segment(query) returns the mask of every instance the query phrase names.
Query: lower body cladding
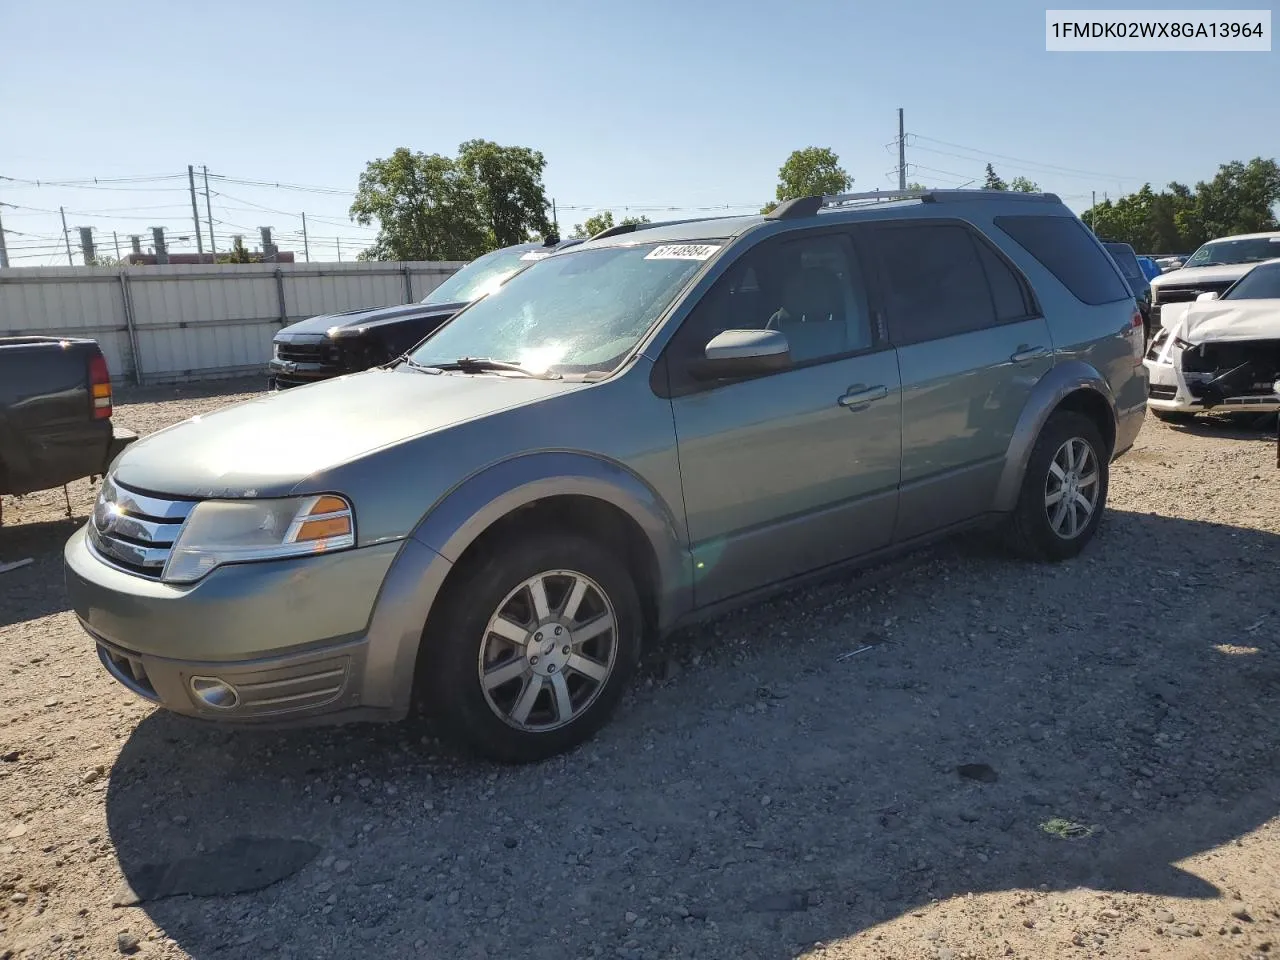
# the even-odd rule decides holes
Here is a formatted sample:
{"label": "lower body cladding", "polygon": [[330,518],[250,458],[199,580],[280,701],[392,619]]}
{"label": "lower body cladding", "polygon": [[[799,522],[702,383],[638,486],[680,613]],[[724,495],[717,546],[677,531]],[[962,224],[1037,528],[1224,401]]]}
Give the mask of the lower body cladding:
{"label": "lower body cladding", "polygon": [[1280,340],[1262,340],[1186,343],[1168,330],[1161,330],[1149,348],[1145,362],[1150,378],[1148,405],[1156,414],[1189,415],[1205,411],[1224,412],[1263,413],[1280,410],[1280,396],[1275,389],[1280,376]]}
{"label": "lower body cladding", "polygon": [[230,723],[285,726],[403,718],[409,712],[416,661],[426,614],[451,565],[433,551],[412,538],[327,555],[222,566],[194,585],[173,586],[117,569],[97,557],[82,530],[69,539],[64,554],[67,586],[76,615],[97,646],[99,659],[109,674],[134,693],[181,715]]}

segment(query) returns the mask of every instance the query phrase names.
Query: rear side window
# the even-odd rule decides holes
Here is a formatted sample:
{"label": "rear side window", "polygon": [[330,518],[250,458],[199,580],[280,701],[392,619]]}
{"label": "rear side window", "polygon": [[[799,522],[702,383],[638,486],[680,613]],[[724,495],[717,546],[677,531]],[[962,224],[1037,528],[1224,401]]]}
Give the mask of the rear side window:
{"label": "rear side window", "polygon": [[1048,270],[1078,299],[1086,304],[1097,305],[1131,299],[1132,294],[1086,227],[1074,217],[1020,215],[995,217],[995,224],[1023,247]]}
{"label": "rear side window", "polygon": [[872,246],[877,251],[886,285],[886,306],[889,319],[890,339],[898,346],[943,338],[988,327],[996,323],[996,314],[983,263],[969,229],[959,224],[916,223],[877,224],[873,229]]}

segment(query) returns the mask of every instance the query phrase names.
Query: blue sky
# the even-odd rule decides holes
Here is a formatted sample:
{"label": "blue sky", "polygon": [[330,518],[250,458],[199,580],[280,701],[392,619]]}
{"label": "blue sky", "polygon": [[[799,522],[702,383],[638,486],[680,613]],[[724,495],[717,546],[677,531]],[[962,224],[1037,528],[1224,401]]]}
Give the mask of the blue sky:
{"label": "blue sky", "polygon": [[[1044,6],[1004,0],[978,5],[932,0],[895,4],[802,0],[750,4],[720,0],[520,3],[473,0],[457,3],[220,2],[147,5],[0,0],[0,175],[36,179],[184,174],[188,162],[231,177],[353,190],[363,164],[400,146],[451,154],[462,140],[478,137],[540,149],[548,159],[545,180],[564,231],[597,209],[671,207],[672,217],[713,205],[756,206],[773,197],[777,168],[793,148],[831,146],[862,189],[891,187],[898,106],[905,109],[911,179],[942,187],[980,176],[988,158],[1003,176],[1027,175],[1083,210],[1093,190],[1113,197],[1142,184],[1209,179],[1222,161],[1280,154],[1280,52],[1243,54],[1048,54],[1044,49]],[[70,228],[95,226],[98,243],[157,224],[192,234],[185,179],[101,189],[0,184],[3,217],[11,253],[41,253],[16,264],[66,263],[50,250],[62,230],[55,208],[66,206]],[[271,224],[290,249],[300,210],[309,213],[314,259],[333,257],[333,237],[345,237],[349,257],[363,231],[345,222],[349,196],[213,183],[219,236]]]}

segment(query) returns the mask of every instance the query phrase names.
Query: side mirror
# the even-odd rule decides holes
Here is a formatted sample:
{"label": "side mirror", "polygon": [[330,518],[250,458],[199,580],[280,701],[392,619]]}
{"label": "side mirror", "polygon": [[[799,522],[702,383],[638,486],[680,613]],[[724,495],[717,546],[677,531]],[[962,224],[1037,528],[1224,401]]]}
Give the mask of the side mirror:
{"label": "side mirror", "polygon": [[694,364],[692,372],[697,379],[705,380],[754,376],[786,369],[791,365],[789,345],[786,336],[779,331],[766,329],[725,330],[714,337],[705,347],[703,360]]}
{"label": "side mirror", "polygon": [[1219,299],[1219,293],[1210,291],[1199,294],[1196,298],[1197,302],[1211,301]]}

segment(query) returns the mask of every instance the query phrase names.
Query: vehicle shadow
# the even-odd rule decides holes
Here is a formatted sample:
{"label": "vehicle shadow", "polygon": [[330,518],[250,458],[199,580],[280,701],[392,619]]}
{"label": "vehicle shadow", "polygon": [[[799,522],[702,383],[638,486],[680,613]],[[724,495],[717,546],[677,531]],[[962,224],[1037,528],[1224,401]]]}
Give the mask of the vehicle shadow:
{"label": "vehicle shadow", "polygon": [[[29,558],[34,562],[0,575],[0,628],[66,610],[69,603],[63,590],[62,547],[70,536],[85,522],[83,517],[55,520],[6,524],[0,528],[0,566]],[[57,584],[59,589],[51,589],[49,584]]]}
{"label": "vehicle shadow", "polygon": [[1277,413],[1232,413],[1218,414],[1208,413],[1198,415],[1188,423],[1168,424],[1171,429],[1183,434],[1237,440],[1252,440],[1257,439],[1275,441],[1277,428]]}
{"label": "vehicle shadow", "polygon": [[[1280,536],[1255,530],[1116,511],[1081,559],[1049,567],[1010,561],[978,539],[944,545],[893,576],[859,590],[846,579],[781,597],[671,638],[649,658],[641,687],[595,741],[568,756],[530,767],[502,768],[452,755],[420,724],[279,733],[202,728],[157,711],[137,726],[112,770],[106,799],[109,830],[126,879],[152,885],[159,865],[216,849],[231,837],[301,839],[315,845],[315,858],[261,895],[154,899],[141,908],[193,958],[279,956],[592,956],[795,956],[804,945],[854,936],[936,900],[967,893],[1078,888],[1207,899],[1223,892],[1177,863],[1241,837],[1280,813],[1275,710],[1280,692],[1273,600]],[[1134,573],[1138,554],[1160,558],[1151,577]]]}

